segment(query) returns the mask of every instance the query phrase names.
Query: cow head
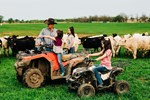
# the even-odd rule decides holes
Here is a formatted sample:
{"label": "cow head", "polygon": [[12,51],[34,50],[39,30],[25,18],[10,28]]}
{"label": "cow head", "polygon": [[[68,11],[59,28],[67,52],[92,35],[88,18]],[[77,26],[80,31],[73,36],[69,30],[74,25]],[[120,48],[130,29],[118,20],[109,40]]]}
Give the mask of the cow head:
{"label": "cow head", "polygon": [[13,35],[11,36],[10,36],[4,39],[8,40],[7,41],[7,43],[8,47],[14,48],[12,47],[15,45],[17,44],[13,41],[17,39],[18,35]]}

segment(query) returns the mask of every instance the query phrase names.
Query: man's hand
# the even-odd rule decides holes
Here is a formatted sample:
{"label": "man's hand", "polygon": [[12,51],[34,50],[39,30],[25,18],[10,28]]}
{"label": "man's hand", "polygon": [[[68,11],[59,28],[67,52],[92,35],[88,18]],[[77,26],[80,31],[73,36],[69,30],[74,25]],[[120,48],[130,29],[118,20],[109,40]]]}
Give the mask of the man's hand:
{"label": "man's hand", "polygon": [[38,42],[34,45],[39,46],[40,46],[40,43]]}

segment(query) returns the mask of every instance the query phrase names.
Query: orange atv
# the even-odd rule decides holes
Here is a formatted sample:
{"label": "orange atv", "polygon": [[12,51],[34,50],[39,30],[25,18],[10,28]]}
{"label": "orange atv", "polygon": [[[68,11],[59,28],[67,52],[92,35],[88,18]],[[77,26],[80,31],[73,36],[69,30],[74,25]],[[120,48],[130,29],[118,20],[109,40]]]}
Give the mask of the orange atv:
{"label": "orange atv", "polygon": [[74,68],[86,66],[85,65],[83,61],[85,57],[85,54],[80,53],[70,54],[63,55],[62,58],[63,62],[62,62],[65,68],[66,72],[65,76],[60,76],[60,70],[56,54],[52,52],[48,52],[44,51],[40,52],[36,52],[29,50],[31,51],[19,53],[17,56],[17,60],[15,64],[16,74],[17,78],[19,82],[22,82],[27,86],[31,88],[37,88],[39,87],[48,79],[52,80],[66,78],[71,74]]}

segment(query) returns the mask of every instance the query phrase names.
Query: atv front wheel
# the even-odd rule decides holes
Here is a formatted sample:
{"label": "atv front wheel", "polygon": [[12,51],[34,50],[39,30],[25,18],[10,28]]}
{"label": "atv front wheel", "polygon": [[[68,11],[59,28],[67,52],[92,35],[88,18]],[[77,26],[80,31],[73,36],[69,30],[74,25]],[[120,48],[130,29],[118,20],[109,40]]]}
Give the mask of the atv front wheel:
{"label": "atv front wheel", "polygon": [[94,87],[90,84],[82,84],[78,89],[78,91],[77,92],[79,97],[87,97],[94,96],[95,95],[95,91]]}
{"label": "atv front wheel", "polygon": [[40,70],[36,68],[33,68],[26,70],[24,74],[23,80],[24,84],[25,84],[29,87],[32,88],[36,88],[40,87],[44,80],[44,78]]}
{"label": "atv front wheel", "polygon": [[116,83],[114,85],[114,92],[118,94],[120,94],[125,93],[129,91],[129,84],[125,81],[116,81]]}

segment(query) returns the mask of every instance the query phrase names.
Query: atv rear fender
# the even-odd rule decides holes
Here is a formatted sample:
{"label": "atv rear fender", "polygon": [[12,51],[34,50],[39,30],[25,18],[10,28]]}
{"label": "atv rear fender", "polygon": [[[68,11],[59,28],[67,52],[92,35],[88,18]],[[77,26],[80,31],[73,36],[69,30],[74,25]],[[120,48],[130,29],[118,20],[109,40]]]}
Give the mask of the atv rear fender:
{"label": "atv rear fender", "polygon": [[110,77],[114,77],[118,75],[124,71],[123,68],[120,68],[116,67],[114,68],[113,68],[110,74]]}

